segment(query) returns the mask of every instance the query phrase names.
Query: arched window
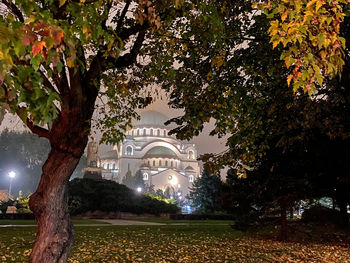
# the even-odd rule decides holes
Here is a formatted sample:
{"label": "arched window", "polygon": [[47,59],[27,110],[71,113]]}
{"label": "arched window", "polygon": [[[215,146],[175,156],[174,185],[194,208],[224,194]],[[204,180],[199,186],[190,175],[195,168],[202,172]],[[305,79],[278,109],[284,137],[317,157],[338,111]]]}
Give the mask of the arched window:
{"label": "arched window", "polygon": [[171,161],[171,167],[173,167],[173,161]]}
{"label": "arched window", "polygon": [[160,136],[160,129],[158,129],[157,132],[157,136]]}
{"label": "arched window", "polygon": [[144,173],[143,176],[143,180],[148,180],[148,173]]}
{"label": "arched window", "polygon": [[189,159],[194,159],[194,152],[193,151],[189,151]]}
{"label": "arched window", "polygon": [[153,129],[150,129],[150,136],[153,136]]}
{"label": "arched window", "polygon": [[164,131],[164,137],[168,136],[167,135],[167,133],[165,129]]}
{"label": "arched window", "polygon": [[130,145],[126,147],[125,154],[129,156],[133,155],[133,149]]}
{"label": "arched window", "polygon": [[148,161],[148,166],[150,166],[150,161]]}
{"label": "arched window", "polygon": [[141,135],[140,134],[139,129],[137,129],[137,136]]}
{"label": "arched window", "polygon": [[106,169],[109,170],[109,165],[108,163]]}
{"label": "arched window", "polygon": [[146,133],[146,129],[143,129],[143,134],[145,137]]}
{"label": "arched window", "polygon": [[168,167],[168,161],[166,159],[165,164],[165,166]]}
{"label": "arched window", "polygon": [[189,182],[194,182],[194,176],[193,175],[189,175]]}
{"label": "arched window", "polygon": [[163,165],[161,164],[161,160],[159,160],[159,166]]}
{"label": "arched window", "polygon": [[134,136],[134,130],[131,130],[131,136]]}
{"label": "arched window", "polygon": [[153,160],[153,166],[155,166],[155,160]]}

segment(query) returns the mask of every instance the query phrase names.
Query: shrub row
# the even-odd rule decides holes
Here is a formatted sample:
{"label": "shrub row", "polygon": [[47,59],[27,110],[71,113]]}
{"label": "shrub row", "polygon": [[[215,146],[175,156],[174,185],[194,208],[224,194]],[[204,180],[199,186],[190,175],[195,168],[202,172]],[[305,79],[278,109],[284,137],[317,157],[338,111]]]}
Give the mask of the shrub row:
{"label": "shrub row", "polygon": [[176,205],[170,204],[136,192],[123,185],[107,180],[102,180],[98,181],[90,179],[74,179],[69,184],[69,207],[71,215],[77,215],[96,210],[107,212],[126,212],[138,214],[142,214],[146,213],[156,215],[164,213],[176,213],[180,210]]}

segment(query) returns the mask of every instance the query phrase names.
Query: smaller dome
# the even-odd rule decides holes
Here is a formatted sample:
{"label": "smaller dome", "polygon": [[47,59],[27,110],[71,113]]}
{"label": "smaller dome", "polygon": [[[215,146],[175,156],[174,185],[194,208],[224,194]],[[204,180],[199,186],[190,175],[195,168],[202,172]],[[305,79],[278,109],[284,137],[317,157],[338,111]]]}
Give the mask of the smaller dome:
{"label": "smaller dome", "polygon": [[142,169],[149,169],[150,167],[148,164],[144,163],[139,167]]}
{"label": "smaller dome", "polygon": [[193,167],[189,166],[188,165],[185,169],[185,171],[194,171]]}
{"label": "smaller dome", "polygon": [[175,152],[174,152],[170,149],[163,146],[156,146],[151,149],[145,154],[143,158],[177,158],[177,156]]}
{"label": "smaller dome", "polygon": [[100,158],[101,160],[110,159],[118,159],[117,152],[114,150],[110,151],[109,151],[101,155]]}

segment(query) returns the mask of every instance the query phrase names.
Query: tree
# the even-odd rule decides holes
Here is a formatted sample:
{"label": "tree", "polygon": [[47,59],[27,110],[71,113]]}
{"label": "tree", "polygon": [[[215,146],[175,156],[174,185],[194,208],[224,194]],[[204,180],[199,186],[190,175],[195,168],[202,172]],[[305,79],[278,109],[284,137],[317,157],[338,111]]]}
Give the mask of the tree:
{"label": "tree", "polygon": [[[13,184],[13,193],[17,193],[21,190],[26,194],[33,193],[37,187],[40,179],[41,170],[50,150],[50,146],[47,140],[29,132],[12,132],[5,130],[0,135],[0,172],[1,176],[0,185],[1,188],[8,188],[8,178],[7,173],[12,170],[16,171],[17,175]],[[72,177],[82,177],[82,170],[86,165],[86,157],[82,156],[77,167],[73,173]]]}
{"label": "tree", "polygon": [[144,183],[142,174],[140,170],[139,170],[134,174],[136,175],[132,175],[131,171],[129,169],[126,174],[122,180],[122,183],[131,189],[135,190],[139,187],[141,187],[144,191],[145,189],[145,185]]}
{"label": "tree", "polygon": [[197,178],[190,189],[190,192],[188,198],[191,202],[195,208],[196,212],[203,213],[212,213],[216,211],[222,211],[221,204],[221,193],[222,183],[220,177],[217,175],[213,175],[205,171],[202,174],[202,176]]}
{"label": "tree", "polygon": [[[67,205],[67,183],[85,149],[91,127],[91,121],[95,107],[97,96],[101,97],[101,110],[98,123],[106,128],[102,141],[117,141],[123,138],[124,132],[130,124],[132,118],[137,116],[134,109],[145,105],[150,102],[148,94],[143,94],[131,72],[138,70],[142,63],[136,59],[139,54],[144,54],[143,47],[150,45],[158,30],[165,34],[173,29],[172,25],[174,18],[190,12],[193,4],[180,1],[108,1],[104,0],[86,1],[47,0],[36,1],[17,0],[13,1],[1,0],[0,34],[0,101],[6,104],[10,111],[17,114],[33,133],[48,139],[51,149],[43,168],[39,185],[36,191],[30,198],[30,207],[36,217],[37,229],[36,241],[30,257],[30,262],[66,262],[73,243],[73,232]],[[148,59],[156,52],[149,52]]]}

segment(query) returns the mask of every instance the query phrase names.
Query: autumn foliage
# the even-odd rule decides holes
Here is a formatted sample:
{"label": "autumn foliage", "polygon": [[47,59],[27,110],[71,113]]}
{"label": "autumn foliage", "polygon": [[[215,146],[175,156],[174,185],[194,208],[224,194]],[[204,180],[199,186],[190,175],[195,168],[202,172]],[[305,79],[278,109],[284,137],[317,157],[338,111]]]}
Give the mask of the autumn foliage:
{"label": "autumn foliage", "polygon": [[256,5],[261,10],[271,19],[270,24],[269,33],[273,47],[276,48],[279,44],[283,45],[284,50],[280,57],[285,61],[286,68],[291,68],[291,72],[287,78],[288,86],[292,81],[294,91],[301,89],[309,93],[313,93],[317,86],[322,86],[325,76],[333,77],[341,73],[344,62],[345,39],[340,36],[340,23],[344,20],[345,14],[344,9],[344,5],[350,3],[350,0],[284,0],[282,1],[269,1]]}

